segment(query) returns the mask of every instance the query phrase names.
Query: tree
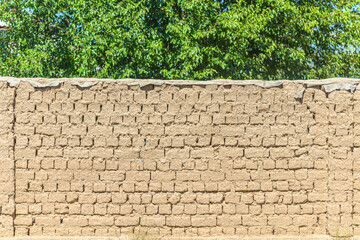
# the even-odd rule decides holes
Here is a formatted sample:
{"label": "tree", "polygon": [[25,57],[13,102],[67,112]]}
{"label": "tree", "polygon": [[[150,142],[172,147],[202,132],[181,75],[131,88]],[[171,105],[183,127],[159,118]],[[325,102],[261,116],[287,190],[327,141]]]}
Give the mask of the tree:
{"label": "tree", "polygon": [[0,18],[8,24],[10,28],[0,36],[0,75],[23,77],[85,77],[118,78],[195,79],[203,80],[219,78],[238,79],[297,79],[339,77],[360,77],[360,15],[359,10],[360,0],[171,0],[30,0],[24,1],[0,0]]}

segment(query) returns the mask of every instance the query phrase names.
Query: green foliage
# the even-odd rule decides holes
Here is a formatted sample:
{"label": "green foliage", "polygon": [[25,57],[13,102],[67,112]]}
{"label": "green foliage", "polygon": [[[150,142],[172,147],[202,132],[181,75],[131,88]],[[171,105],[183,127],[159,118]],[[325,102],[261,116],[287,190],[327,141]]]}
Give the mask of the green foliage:
{"label": "green foliage", "polygon": [[240,79],[295,79],[341,77],[360,77],[360,0],[189,0],[66,0],[62,1],[50,0],[0,0],[0,19],[8,23],[11,28],[0,36],[0,75],[23,77],[80,77],[125,78],[188,79],[204,80],[217,78]]}

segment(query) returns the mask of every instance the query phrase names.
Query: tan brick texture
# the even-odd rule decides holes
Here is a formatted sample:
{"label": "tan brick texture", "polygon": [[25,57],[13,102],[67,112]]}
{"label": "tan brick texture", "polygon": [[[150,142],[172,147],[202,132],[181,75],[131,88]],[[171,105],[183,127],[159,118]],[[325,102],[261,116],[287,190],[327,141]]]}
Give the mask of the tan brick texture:
{"label": "tan brick texture", "polygon": [[15,92],[15,88],[10,88],[6,82],[0,82],[0,236],[6,237],[13,236],[14,232],[14,222],[13,220],[15,212],[15,205],[14,198],[15,192],[14,165],[14,136],[13,131],[14,123]]}
{"label": "tan brick texture", "polygon": [[97,80],[94,86],[81,87],[71,83],[71,78],[56,86],[40,87],[31,85],[31,81],[24,80],[15,88],[5,81],[0,82],[0,213],[0,236],[109,236],[114,237],[131,233],[138,229],[147,229],[156,235],[173,236],[250,236],[279,235],[289,236],[316,235],[347,236],[360,235],[360,90],[351,91],[341,90],[326,92],[323,86],[314,84],[304,88],[303,96],[294,98],[307,82],[286,82],[276,87],[266,88],[252,84],[242,85],[229,81],[207,84],[172,82],[142,86],[132,80],[110,81]]}

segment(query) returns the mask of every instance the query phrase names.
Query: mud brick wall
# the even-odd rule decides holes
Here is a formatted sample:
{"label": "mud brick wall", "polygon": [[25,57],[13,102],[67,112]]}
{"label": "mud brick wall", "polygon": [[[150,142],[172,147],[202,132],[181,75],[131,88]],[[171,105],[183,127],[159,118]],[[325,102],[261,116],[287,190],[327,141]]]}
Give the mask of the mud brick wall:
{"label": "mud brick wall", "polygon": [[14,102],[15,92],[14,88],[9,88],[7,82],[0,82],[0,236],[13,236],[14,232],[13,222],[15,205],[14,204],[15,185],[14,174],[14,167],[15,165],[13,156],[14,144],[13,124],[14,114]]}
{"label": "mud brick wall", "polygon": [[0,236],[117,236],[130,234],[139,228],[156,235],[175,236],[206,236],[321,235],[344,236],[360,235],[360,91],[356,89],[357,81],[342,85],[335,81],[316,84],[304,81],[268,83],[258,82],[236,85],[240,82],[223,81],[203,83],[195,82],[156,82],[128,80],[114,81],[91,80],[78,84],[71,80],[52,82],[44,79],[42,84],[27,80],[3,80],[0,85],[0,138],[1,142],[0,173]]}

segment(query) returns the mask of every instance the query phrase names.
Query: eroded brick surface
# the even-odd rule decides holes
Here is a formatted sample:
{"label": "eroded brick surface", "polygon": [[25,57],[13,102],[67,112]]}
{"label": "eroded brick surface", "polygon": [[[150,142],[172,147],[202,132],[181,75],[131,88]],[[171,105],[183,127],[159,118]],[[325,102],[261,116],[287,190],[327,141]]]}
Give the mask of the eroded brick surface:
{"label": "eroded brick surface", "polygon": [[[146,89],[125,84],[101,83],[89,88],[81,88],[65,83],[58,87],[37,89],[23,81],[16,90],[4,84],[0,87],[1,104],[1,149],[2,153],[1,164],[1,221],[10,227],[11,231],[0,230],[0,235],[31,236],[118,236],[132,232],[137,228],[145,229],[155,234],[183,236],[278,235],[360,235],[360,166],[358,161],[360,150],[360,104],[359,92],[336,91],[326,94],[319,88],[307,88],[301,101],[294,99],[300,83],[287,83],[281,88],[266,89],[256,86],[217,85],[201,86],[178,86],[164,85]],[[13,152],[12,135],[17,139]],[[15,105],[11,102],[16,91]],[[14,192],[14,173],[16,188]]]}
{"label": "eroded brick surface", "polygon": [[8,87],[7,82],[0,82],[0,236],[8,237],[9,236],[13,236],[14,231],[13,220],[15,210],[14,199],[14,170],[13,151],[14,139],[13,130],[14,108],[15,89]]}

